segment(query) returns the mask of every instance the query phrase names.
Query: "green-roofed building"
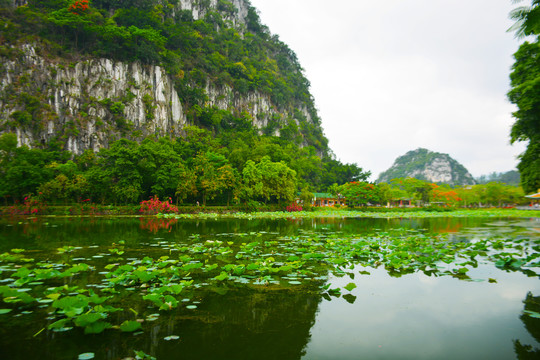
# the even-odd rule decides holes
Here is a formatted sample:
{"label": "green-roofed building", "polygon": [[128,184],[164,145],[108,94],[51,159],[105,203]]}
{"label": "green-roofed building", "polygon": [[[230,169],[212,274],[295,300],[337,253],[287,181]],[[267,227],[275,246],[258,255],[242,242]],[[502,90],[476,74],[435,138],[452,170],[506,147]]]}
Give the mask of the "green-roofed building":
{"label": "green-roofed building", "polygon": [[328,193],[313,193],[314,196],[313,201],[313,206],[320,207],[331,207],[336,205],[340,205],[341,206],[345,205],[345,199],[340,199],[336,196],[332,194]]}

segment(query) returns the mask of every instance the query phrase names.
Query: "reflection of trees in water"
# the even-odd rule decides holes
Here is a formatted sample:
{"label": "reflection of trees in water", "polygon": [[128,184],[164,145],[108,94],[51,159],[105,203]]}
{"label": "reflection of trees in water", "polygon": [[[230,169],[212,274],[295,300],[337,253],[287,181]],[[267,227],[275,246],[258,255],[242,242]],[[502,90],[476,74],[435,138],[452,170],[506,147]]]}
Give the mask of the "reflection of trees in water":
{"label": "reflection of trees in water", "polygon": [[[170,312],[165,312],[147,308],[148,304],[130,301],[125,305],[140,312],[138,317],[143,318],[151,312],[161,313],[158,320],[143,322],[143,333],[135,335],[109,330],[97,335],[84,335],[82,329],[77,328],[65,333],[58,333],[48,330],[43,331],[40,336],[32,337],[44,325],[28,326],[28,319],[20,317],[0,327],[0,354],[6,359],[20,360],[24,359],[65,360],[76,358],[77,354],[90,350],[96,353],[96,359],[115,360],[133,356],[133,350],[142,350],[160,359],[189,359],[282,360],[302,358],[310,339],[310,332],[315,322],[319,303],[322,299],[316,287],[313,291],[300,286],[296,290],[279,288],[242,286],[233,288],[221,295],[213,291],[206,291],[195,296],[180,293],[179,300],[184,296],[200,300],[197,310],[190,310],[182,306]],[[180,336],[178,340],[167,341],[163,338],[172,335]]]}
{"label": "reflection of trees in water", "polygon": [[29,218],[18,223],[12,223],[7,226],[3,222],[0,227],[0,252],[16,247],[23,248],[27,250],[54,250],[63,245],[77,246],[100,245],[110,245],[121,240],[131,243],[137,243],[140,238],[140,233],[136,226],[138,219],[103,218],[91,217],[43,218]]}
{"label": "reflection of trees in water", "polygon": [[171,226],[178,222],[178,219],[171,218],[171,219],[160,218],[152,217],[140,217],[140,228],[143,230],[147,230],[153,233],[157,233],[158,231],[162,229],[166,231],[171,232],[173,227]]}
{"label": "reflection of trees in water", "polygon": [[258,290],[247,288],[239,288],[222,295],[215,293],[207,293],[199,308],[195,312],[182,315],[174,321],[174,329],[170,325],[154,335],[157,340],[169,335],[168,331],[180,336],[181,341],[176,344],[173,351],[170,347],[159,347],[156,354],[157,358],[169,359],[180,358],[178,354],[182,354],[182,358],[225,359],[299,359],[305,354],[305,350],[310,338],[310,330],[314,323],[321,296],[303,289],[299,290],[270,289]]}
{"label": "reflection of trees in water", "polygon": [[376,231],[387,231],[393,229],[401,228],[419,230],[425,230],[432,233],[456,233],[467,227],[475,227],[484,224],[487,220],[476,218],[446,218],[442,217],[430,218],[414,218],[414,213],[411,213],[411,217],[395,218],[322,218],[296,219],[289,219],[288,221],[295,224],[297,228],[305,230],[314,230],[318,231],[323,230],[341,232],[345,234],[349,234],[368,233]]}
{"label": "reflection of trees in water", "polygon": [[73,217],[69,218],[29,218],[19,223],[0,222],[0,251],[6,251],[13,248],[8,239],[17,238],[20,246],[29,249],[55,249],[66,244],[74,246],[97,245],[109,245],[124,239],[127,245],[135,245],[149,240],[149,234],[155,235],[169,241],[183,241],[193,234],[198,234],[203,237],[213,237],[219,234],[277,233],[282,236],[295,236],[304,231],[322,233],[338,232],[345,234],[356,234],[371,233],[375,231],[386,231],[397,228],[416,229],[425,229],[430,232],[449,232],[456,231],[461,227],[474,227],[482,224],[486,220],[461,218],[425,218],[421,219],[405,218],[400,219],[370,218],[264,219],[228,219],[224,218],[195,220],[187,219],[161,219],[150,217],[113,218],[99,217]]}
{"label": "reflection of trees in water", "polygon": [[[520,318],[528,332],[540,343],[540,318],[536,318],[529,315],[526,312],[529,311],[540,314],[540,296],[534,297],[530,291],[524,301],[524,314]],[[540,359],[540,349],[534,348],[530,345],[523,344],[518,340],[514,340],[514,348],[519,360],[527,360]]]}

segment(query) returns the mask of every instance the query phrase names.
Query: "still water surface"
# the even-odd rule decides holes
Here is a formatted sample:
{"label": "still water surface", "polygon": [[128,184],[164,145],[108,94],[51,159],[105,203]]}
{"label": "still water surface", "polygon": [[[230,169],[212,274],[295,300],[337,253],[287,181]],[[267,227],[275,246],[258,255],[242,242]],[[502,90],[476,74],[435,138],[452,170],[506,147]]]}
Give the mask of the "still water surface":
{"label": "still water surface", "polygon": [[[177,296],[179,301],[184,298],[197,307],[191,310],[183,306],[166,311],[159,310],[124,291],[120,292],[122,309],[133,309],[134,317],[144,319],[141,330],[130,334],[110,328],[99,334],[86,334],[79,328],[58,332],[46,328],[54,321],[50,304],[25,306],[0,302],[0,307],[13,310],[0,316],[0,359],[76,359],[82,353],[93,352],[96,359],[121,359],[134,356],[134,350],[141,350],[159,359],[523,359],[540,358],[540,319],[525,314],[524,309],[540,313],[540,280],[534,273],[499,269],[489,262],[470,269],[466,280],[450,276],[428,276],[423,271],[399,275],[390,273],[382,267],[357,266],[348,270],[346,275],[329,272],[297,286],[232,282],[214,285],[207,279]],[[256,219],[171,220],[150,218],[38,218],[12,221],[0,220],[0,254],[15,248],[24,250],[39,262],[70,263],[83,262],[95,267],[97,271],[74,276],[59,283],[36,284],[28,293],[36,293],[39,287],[66,285],[84,287],[103,283],[103,265],[148,256],[154,259],[164,256],[177,257],[175,245],[200,241],[229,241],[235,245],[257,241],[286,241],[318,235],[363,235],[403,228],[428,233],[446,234],[457,241],[473,241],[488,237],[540,241],[540,219],[423,218],[419,219],[321,219],[289,220]],[[27,265],[5,262],[0,264],[2,285],[14,286],[10,280],[16,268]],[[342,288],[341,294],[330,296],[321,288],[325,284]],[[120,243],[125,254],[117,258],[106,250]],[[125,314],[110,314],[111,323],[117,324],[124,320]],[[356,285],[351,291],[342,290],[350,282]],[[64,254],[57,249],[69,247],[75,248]],[[150,313],[160,313],[157,319],[147,318]]]}

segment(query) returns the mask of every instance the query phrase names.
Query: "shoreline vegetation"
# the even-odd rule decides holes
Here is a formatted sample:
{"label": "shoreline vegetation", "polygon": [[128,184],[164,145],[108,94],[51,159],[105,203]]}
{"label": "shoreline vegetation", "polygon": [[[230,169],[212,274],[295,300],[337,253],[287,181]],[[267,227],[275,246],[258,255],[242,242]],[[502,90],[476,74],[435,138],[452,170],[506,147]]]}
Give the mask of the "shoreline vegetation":
{"label": "shoreline vegetation", "polygon": [[240,206],[198,206],[186,206],[178,208],[178,212],[172,213],[141,214],[138,206],[110,206],[97,206],[92,209],[83,209],[72,206],[51,206],[37,213],[13,213],[12,207],[0,206],[0,218],[21,217],[27,218],[48,217],[152,217],[172,219],[238,218],[263,218],[276,219],[299,218],[384,218],[416,217],[420,218],[429,217],[535,217],[540,218],[540,209],[531,207],[511,208],[483,208],[467,209],[432,207],[405,207],[399,208],[369,207],[349,209],[345,208],[318,208],[307,211],[299,211],[291,212],[278,209],[277,206],[265,206],[257,211],[250,212]]}

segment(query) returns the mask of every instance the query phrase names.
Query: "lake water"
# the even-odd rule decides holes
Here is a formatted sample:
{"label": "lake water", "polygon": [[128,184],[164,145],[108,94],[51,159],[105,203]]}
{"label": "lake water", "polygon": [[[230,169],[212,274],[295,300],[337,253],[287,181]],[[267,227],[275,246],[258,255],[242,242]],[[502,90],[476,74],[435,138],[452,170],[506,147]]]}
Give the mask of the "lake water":
{"label": "lake water", "polygon": [[[0,293],[5,301],[0,303],[0,359],[77,359],[81,354],[93,353],[96,359],[135,358],[135,350],[162,359],[540,359],[540,254],[540,219],[434,218],[370,219],[231,219],[183,220],[144,218],[36,218],[0,221]],[[93,302],[70,306],[60,304],[60,300],[94,295],[108,297],[103,303]],[[440,254],[435,266],[420,263],[421,256]],[[97,322],[113,326],[98,333],[90,333]],[[135,330],[119,327],[122,323],[138,321],[141,325]],[[454,261],[448,260],[447,246],[457,249]],[[82,320],[87,315],[103,314],[99,320]],[[103,305],[123,310],[103,310]]]}

